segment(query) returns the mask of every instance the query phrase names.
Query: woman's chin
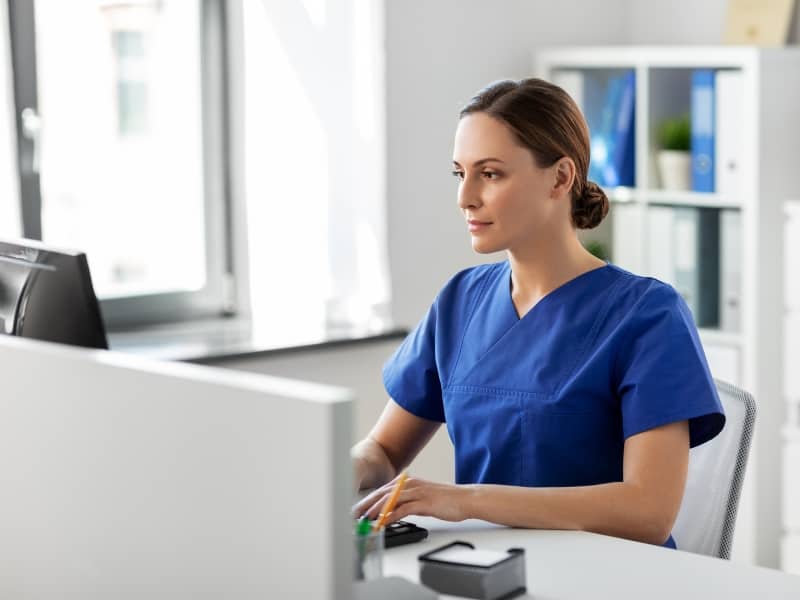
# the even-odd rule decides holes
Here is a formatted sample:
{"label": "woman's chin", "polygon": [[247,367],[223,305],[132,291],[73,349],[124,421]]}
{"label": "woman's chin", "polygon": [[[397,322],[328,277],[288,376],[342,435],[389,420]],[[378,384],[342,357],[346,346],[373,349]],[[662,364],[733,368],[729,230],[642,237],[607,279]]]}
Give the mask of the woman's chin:
{"label": "woman's chin", "polygon": [[497,252],[504,249],[496,243],[491,243],[487,240],[482,239],[474,237],[472,239],[472,247],[474,251],[480,254],[489,254]]}

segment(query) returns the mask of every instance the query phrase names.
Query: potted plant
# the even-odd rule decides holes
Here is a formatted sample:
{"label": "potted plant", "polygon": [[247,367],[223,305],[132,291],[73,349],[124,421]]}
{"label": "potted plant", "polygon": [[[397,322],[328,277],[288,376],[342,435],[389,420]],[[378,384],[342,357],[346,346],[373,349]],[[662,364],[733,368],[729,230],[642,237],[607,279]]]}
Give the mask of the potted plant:
{"label": "potted plant", "polygon": [[691,190],[691,129],[689,116],[688,114],[664,120],[659,125],[656,132],[658,147],[657,160],[662,188],[672,190]]}
{"label": "potted plant", "polygon": [[605,244],[597,240],[587,240],[584,244],[585,249],[593,255],[598,258],[602,260],[609,260],[609,253],[607,249]]}

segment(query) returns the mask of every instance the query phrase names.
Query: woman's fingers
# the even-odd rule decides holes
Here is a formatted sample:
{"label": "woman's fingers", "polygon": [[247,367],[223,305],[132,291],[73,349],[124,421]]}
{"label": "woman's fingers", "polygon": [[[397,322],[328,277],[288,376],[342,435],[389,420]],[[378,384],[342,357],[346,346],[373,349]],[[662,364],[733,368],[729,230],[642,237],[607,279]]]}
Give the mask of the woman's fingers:
{"label": "woman's fingers", "polygon": [[[378,488],[359,501],[353,508],[353,512],[356,517],[360,517],[366,515],[371,518],[372,508],[379,504],[382,506],[391,494],[400,475],[399,475],[391,481]],[[421,481],[409,477],[406,481],[401,495],[418,486]]]}
{"label": "woman's fingers", "polygon": [[[400,494],[391,514],[394,515],[401,507],[410,502],[419,498],[419,488],[415,488],[408,490],[403,490]],[[379,518],[384,506],[386,505],[391,495],[391,491],[390,491],[373,504],[366,514],[370,520]],[[390,518],[389,523],[398,519]]]}
{"label": "woman's fingers", "polygon": [[410,515],[424,515],[425,513],[424,502],[417,500],[413,500],[403,504],[400,506],[396,507],[388,518],[387,523],[392,523],[401,520]]}
{"label": "woman's fingers", "polygon": [[[391,523],[405,518],[410,515],[431,516],[450,521],[460,521],[466,518],[464,511],[460,504],[462,494],[460,486],[433,483],[422,480],[409,480],[399,495],[396,503],[391,512],[387,517],[386,522]],[[364,515],[371,520],[378,519],[392,495],[394,485],[387,484],[364,500],[360,507],[359,515]]]}
{"label": "woman's fingers", "polygon": [[393,482],[390,482],[374,490],[363,498],[354,506],[353,511],[356,516],[360,516],[366,513],[367,509],[374,505],[377,499],[382,497],[393,488]]}

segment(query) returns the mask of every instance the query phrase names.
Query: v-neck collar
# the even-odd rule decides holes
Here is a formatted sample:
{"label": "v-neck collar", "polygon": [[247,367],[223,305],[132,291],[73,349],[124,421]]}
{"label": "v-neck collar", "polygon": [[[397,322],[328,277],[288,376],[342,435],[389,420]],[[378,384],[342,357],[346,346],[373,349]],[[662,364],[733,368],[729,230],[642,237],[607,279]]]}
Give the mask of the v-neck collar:
{"label": "v-neck collar", "polygon": [[[511,299],[510,288],[511,267],[507,260],[493,264],[487,273],[486,285],[478,292],[478,299],[470,311],[452,369],[445,382],[445,387],[456,385],[484,385],[502,380],[509,368],[519,360],[524,365],[530,360],[540,360],[542,353],[548,354],[547,346],[552,342],[552,337],[561,335],[558,329],[571,322],[570,314],[577,309],[584,317],[583,325],[569,335],[577,336],[570,343],[572,347],[579,347],[584,337],[590,334],[591,326],[585,326],[586,310],[592,311],[596,300],[604,306],[605,285],[599,285],[605,278],[614,279],[613,274],[618,269],[610,264],[586,271],[550,292],[520,318],[517,314]],[[574,307],[573,300],[578,297],[584,298],[589,304],[581,303],[581,307]],[[500,356],[517,357],[509,363]]]}
{"label": "v-neck collar", "polygon": [[572,287],[597,272],[603,272],[611,268],[610,263],[606,262],[606,264],[584,272],[561,284],[543,296],[530,308],[523,315],[519,315],[512,299],[512,271],[509,260],[505,260],[505,273],[503,279],[506,283],[504,289],[507,303],[515,322],[523,321],[526,317],[537,309],[541,304],[555,296],[560,295],[564,290]]}

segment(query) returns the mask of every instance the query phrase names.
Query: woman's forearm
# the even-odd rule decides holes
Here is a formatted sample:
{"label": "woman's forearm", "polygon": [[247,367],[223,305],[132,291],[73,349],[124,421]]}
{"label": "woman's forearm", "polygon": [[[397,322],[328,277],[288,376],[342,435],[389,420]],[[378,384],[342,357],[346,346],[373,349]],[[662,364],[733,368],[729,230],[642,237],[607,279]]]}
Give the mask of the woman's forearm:
{"label": "woman's forearm", "polygon": [[380,444],[369,436],[351,448],[351,457],[353,462],[355,483],[358,489],[376,488],[396,477],[396,469]]}
{"label": "woman's forearm", "polygon": [[663,544],[669,536],[676,517],[652,492],[648,494],[643,488],[630,483],[620,482],[588,486],[555,488],[533,488],[480,484],[465,486],[465,512],[470,517],[513,527],[579,530],[595,532],[655,544]]}

